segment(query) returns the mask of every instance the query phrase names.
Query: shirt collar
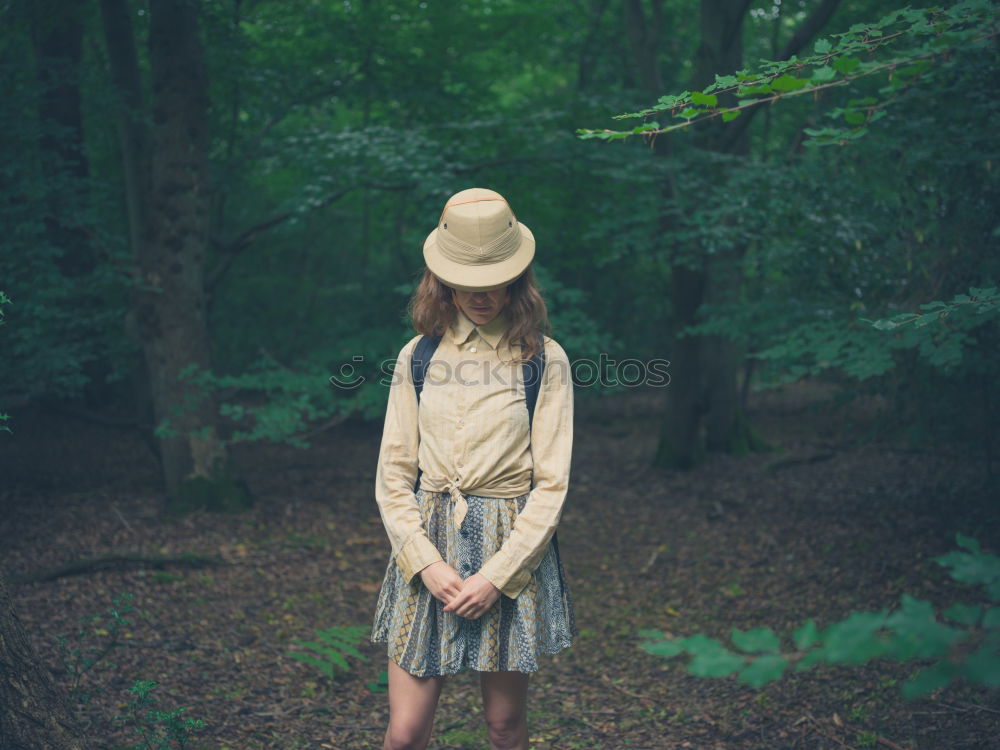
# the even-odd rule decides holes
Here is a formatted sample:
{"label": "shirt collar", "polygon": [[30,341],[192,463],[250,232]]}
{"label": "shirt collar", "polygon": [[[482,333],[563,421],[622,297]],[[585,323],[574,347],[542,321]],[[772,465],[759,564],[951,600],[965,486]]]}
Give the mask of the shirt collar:
{"label": "shirt collar", "polygon": [[462,345],[468,340],[473,331],[477,331],[479,335],[491,348],[495,349],[503,335],[509,327],[510,321],[505,307],[488,323],[481,325],[475,324],[460,308],[456,308],[457,312],[455,320],[452,324],[452,337],[455,345]]}

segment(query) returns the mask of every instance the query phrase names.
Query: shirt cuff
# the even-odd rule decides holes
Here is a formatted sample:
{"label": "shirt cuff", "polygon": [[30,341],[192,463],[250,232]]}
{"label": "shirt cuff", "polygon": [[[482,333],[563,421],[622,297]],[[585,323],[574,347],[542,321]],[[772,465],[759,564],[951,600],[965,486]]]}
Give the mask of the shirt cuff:
{"label": "shirt cuff", "polygon": [[516,570],[510,558],[501,548],[493,557],[484,564],[478,572],[509,598],[515,599],[531,580],[532,572],[524,569]]}
{"label": "shirt cuff", "polygon": [[422,531],[413,535],[402,547],[396,557],[396,563],[408,584],[422,569],[435,562],[443,560],[441,554]]}

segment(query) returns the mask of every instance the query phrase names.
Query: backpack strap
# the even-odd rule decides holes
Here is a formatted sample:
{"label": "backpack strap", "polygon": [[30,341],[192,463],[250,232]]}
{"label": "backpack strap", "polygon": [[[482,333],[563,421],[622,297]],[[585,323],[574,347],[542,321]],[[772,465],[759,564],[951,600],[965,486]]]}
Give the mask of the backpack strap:
{"label": "backpack strap", "polygon": [[529,434],[531,428],[535,406],[537,401],[545,366],[544,345],[544,337],[540,333],[541,346],[539,352],[523,363],[522,370],[526,402],[529,419]]}
{"label": "backpack strap", "polygon": [[424,335],[417,343],[412,353],[410,367],[418,404],[424,381],[427,367],[441,339],[441,335],[429,336]]}
{"label": "backpack strap", "polygon": [[[413,349],[410,362],[411,374],[414,385],[418,406],[428,364],[431,360],[435,351],[441,340],[442,335],[432,336],[423,335]],[[414,490],[415,494],[419,488],[422,471],[418,466]]]}

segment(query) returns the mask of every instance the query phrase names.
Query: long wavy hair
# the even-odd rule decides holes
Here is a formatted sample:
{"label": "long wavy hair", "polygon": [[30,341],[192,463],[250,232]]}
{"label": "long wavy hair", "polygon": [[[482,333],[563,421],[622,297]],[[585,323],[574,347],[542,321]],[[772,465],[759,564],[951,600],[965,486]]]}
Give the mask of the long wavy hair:
{"label": "long wavy hair", "polygon": [[[504,345],[520,344],[521,349],[520,360],[528,360],[543,348],[543,335],[550,333],[551,329],[545,302],[540,291],[531,264],[519,277],[508,285],[509,301],[504,309],[510,320],[510,325],[498,344],[498,350]],[[430,336],[442,335],[459,314],[453,298],[453,290],[425,267],[421,280],[410,301],[408,308],[415,330],[419,333]]]}

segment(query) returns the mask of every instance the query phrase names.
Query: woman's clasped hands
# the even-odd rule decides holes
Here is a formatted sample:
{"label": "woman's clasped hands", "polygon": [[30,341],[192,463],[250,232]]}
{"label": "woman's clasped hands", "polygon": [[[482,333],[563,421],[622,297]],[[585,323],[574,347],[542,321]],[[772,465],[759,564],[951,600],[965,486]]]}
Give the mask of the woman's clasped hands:
{"label": "woman's clasped hands", "polygon": [[422,581],[434,597],[445,604],[444,611],[469,619],[477,619],[487,612],[500,597],[500,592],[493,583],[478,573],[463,580],[457,572],[446,562],[442,560],[431,564],[420,571]]}

